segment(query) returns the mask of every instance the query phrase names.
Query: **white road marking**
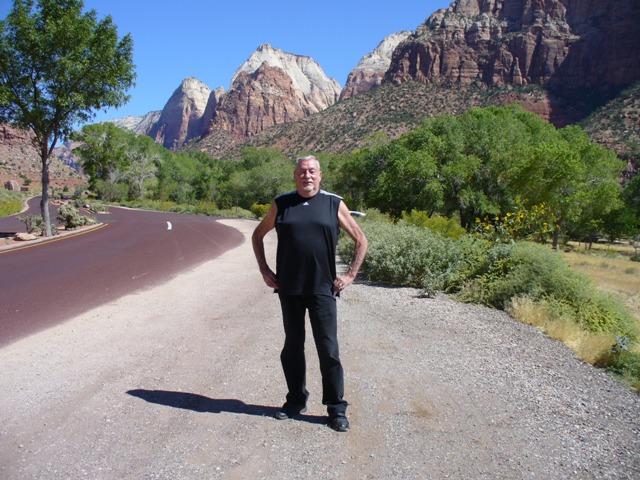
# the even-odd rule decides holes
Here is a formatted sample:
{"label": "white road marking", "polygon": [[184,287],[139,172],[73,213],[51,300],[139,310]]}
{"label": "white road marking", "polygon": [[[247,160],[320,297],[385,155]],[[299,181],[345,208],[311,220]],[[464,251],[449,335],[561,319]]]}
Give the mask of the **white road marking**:
{"label": "white road marking", "polygon": [[168,230],[172,230],[172,226],[171,222],[167,221],[167,228]]}

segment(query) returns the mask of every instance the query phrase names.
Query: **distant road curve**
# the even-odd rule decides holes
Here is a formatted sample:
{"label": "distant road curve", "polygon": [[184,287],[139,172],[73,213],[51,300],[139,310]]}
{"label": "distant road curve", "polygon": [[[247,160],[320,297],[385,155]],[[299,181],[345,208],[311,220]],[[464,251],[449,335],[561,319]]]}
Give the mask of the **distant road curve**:
{"label": "distant road curve", "polygon": [[[97,215],[99,221],[106,226],[75,236],[70,236],[51,242],[37,243],[30,246],[0,251],[0,347],[32,333],[46,328],[125,295],[163,282],[179,273],[218,256],[243,242],[244,236],[235,229],[221,224],[211,217],[144,211],[110,207],[110,213]],[[0,233],[24,230],[24,226],[13,217],[0,218]],[[29,213],[38,213],[40,199],[31,199]]]}

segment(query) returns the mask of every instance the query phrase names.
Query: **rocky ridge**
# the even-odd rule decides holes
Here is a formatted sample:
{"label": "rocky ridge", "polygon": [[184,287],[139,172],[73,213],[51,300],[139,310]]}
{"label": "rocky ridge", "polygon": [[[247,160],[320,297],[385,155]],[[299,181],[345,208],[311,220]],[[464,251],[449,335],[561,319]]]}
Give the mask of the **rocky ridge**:
{"label": "rocky ridge", "polygon": [[[636,26],[640,20],[640,4],[632,0],[545,0],[455,0],[448,9],[438,10],[394,51],[393,58],[385,79],[392,82],[416,81],[435,84],[447,88],[481,83],[492,87],[542,85],[551,92],[547,101],[551,103],[550,120],[557,125],[573,124],[585,117],[596,103],[614,95],[622,88],[640,80],[640,63],[635,52],[640,51],[640,34]],[[567,111],[567,104],[575,107]]]}
{"label": "rocky ridge", "polygon": [[273,126],[298,120],[323,110],[332,105],[339,99],[340,85],[333,79],[328,78],[319,65],[311,58],[286,53],[281,50],[266,44],[259,47],[241,67],[233,75],[230,91],[222,96],[216,108],[206,135],[216,131],[228,133],[234,141],[241,141]]}
{"label": "rocky ridge", "polygon": [[148,133],[156,143],[161,144],[166,148],[173,150],[177,148],[190,138],[201,135],[205,130],[203,122],[209,103],[212,102],[215,109],[216,99],[209,87],[199,80],[194,78],[186,78],[174,92],[163,109],[157,122],[153,125]]}
{"label": "rocky ridge", "polygon": [[362,58],[354,69],[349,74],[345,86],[342,90],[340,96],[340,100],[350,98],[358,94],[376,87],[381,84],[390,65],[393,52],[399,43],[406,39],[413,32],[407,31],[402,31],[385,37],[373,51]]}
{"label": "rocky ridge", "polygon": [[139,135],[148,135],[151,130],[159,120],[163,111],[159,110],[150,112],[142,116],[127,116],[120,119],[112,120],[112,123],[121,128],[129,130]]}
{"label": "rocky ridge", "polygon": [[[8,181],[13,181],[31,191],[39,191],[41,182],[41,161],[37,150],[33,144],[33,133],[4,124],[0,124],[0,189]],[[49,167],[51,185],[53,188],[76,187],[86,183],[85,178],[73,168],[73,160],[64,157],[54,156]]]}

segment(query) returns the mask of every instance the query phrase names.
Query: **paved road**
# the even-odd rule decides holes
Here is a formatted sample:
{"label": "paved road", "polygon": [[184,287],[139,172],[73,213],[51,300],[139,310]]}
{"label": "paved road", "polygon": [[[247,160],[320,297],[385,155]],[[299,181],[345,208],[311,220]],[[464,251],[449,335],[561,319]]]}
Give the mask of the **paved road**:
{"label": "paved road", "polygon": [[[26,248],[16,248],[0,253],[0,346],[10,343],[24,336],[54,325],[97,306],[110,302],[126,294],[153,286],[218,255],[243,242],[243,236],[239,232],[208,217],[132,210],[112,207],[109,214],[98,215],[98,219],[104,226],[73,237],[56,238],[51,243],[39,243]],[[13,229],[25,230],[22,224],[15,227],[16,219],[0,219],[0,232],[9,232]],[[31,208],[38,208],[38,199],[31,202]]]}

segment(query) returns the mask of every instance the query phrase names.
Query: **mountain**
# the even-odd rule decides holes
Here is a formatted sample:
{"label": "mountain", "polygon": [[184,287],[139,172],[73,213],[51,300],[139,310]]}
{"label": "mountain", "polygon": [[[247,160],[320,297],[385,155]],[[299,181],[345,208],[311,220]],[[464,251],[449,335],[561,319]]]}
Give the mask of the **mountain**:
{"label": "mountain", "polygon": [[[637,53],[640,49],[640,3],[636,0],[456,0],[448,8],[436,11],[419,27],[396,44],[383,79],[377,87],[380,66],[375,73],[365,73],[368,64],[375,63],[376,52],[364,57],[351,74],[339,102],[319,113],[294,123],[273,127],[238,144],[230,144],[204,137],[195,146],[216,155],[237,157],[244,145],[273,146],[295,156],[297,152],[326,150],[341,153],[369,144],[382,136],[393,138],[418,125],[423,118],[444,113],[456,114],[473,107],[518,103],[559,127],[578,122],[598,141],[613,148],[620,154],[628,155],[634,142],[640,142],[638,104],[628,100],[624,102],[618,98],[632,99],[640,78],[640,62]],[[600,127],[604,121],[608,127],[605,132]]]}
{"label": "mountain", "polygon": [[213,135],[226,145],[241,141],[273,126],[298,120],[323,110],[338,101],[341,89],[337,81],[326,76],[319,64],[311,58],[288,53],[264,43],[236,70],[231,80],[231,89],[227,91],[220,87],[213,91],[200,80],[193,78],[185,79],[168,100],[158,118],[150,114],[141,119],[131,118],[127,121],[113,122],[137,132],[149,135],[158,143],[172,150],[177,150],[192,139]]}
{"label": "mountain", "polygon": [[235,141],[241,141],[273,126],[302,119],[325,109],[337,101],[341,91],[340,86],[335,80],[328,78],[319,65],[311,58],[286,53],[268,44],[260,46],[240,68],[233,74],[230,91],[221,96],[208,128],[207,135],[217,132],[228,135]]}
{"label": "mountain", "polygon": [[174,150],[191,138],[202,135],[207,128],[203,121],[209,103],[213,102],[213,109],[217,101],[216,96],[212,92],[209,87],[199,80],[194,78],[186,78],[174,92],[164,107],[157,122],[153,124],[148,134],[158,143],[169,149]]}
{"label": "mountain", "polygon": [[[640,2],[633,0],[455,0],[449,8],[436,11],[412,32],[399,32],[388,36],[351,71],[345,86],[340,92],[338,83],[326,77],[319,65],[310,58],[285,53],[267,44],[261,45],[233,75],[230,90],[218,96],[215,109],[202,121],[174,120],[182,134],[165,147],[202,149],[217,157],[228,155],[237,156],[243,145],[271,146],[289,151],[316,151],[320,149],[341,152],[367,144],[370,136],[384,132],[392,138],[417,125],[424,117],[445,113],[459,113],[476,106],[501,105],[518,102],[526,109],[559,126],[585,121],[601,108],[608,112],[621,92],[640,80],[640,65],[636,53],[640,48]],[[594,137],[621,152],[628,151],[627,142],[640,138],[636,129],[623,137],[599,134],[596,125],[589,128]],[[637,111],[626,109],[625,114],[629,124],[637,117]],[[426,86],[405,86],[408,82]]]}
{"label": "mountain", "polygon": [[399,43],[406,39],[413,32],[407,31],[402,31],[385,37],[373,51],[362,58],[357,65],[349,74],[345,86],[341,92],[340,96],[340,100],[350,98],[358,94],[376,87],[381,84],[390,65],[393,52]]}
{"label": "mountain", "polygon": [[447,9],[438,10],[407,39],[397,47],[385,79],[393,82],[416,81],[440,85],[445,88],[462,87],[480,83],[491,87],[541,85],[547,88],[550,119],[556,126],[580,121],[597,105],[617,94],[622,89],[640,80],[640,64],[637,53],[640,49],[640,2],[634,0],[457,0]]}
{"label": "mountain", "polygon": [[121,128],[129,130],[139,135],[148,135],[151,130],[158,121],[159,121],[162,111],[153,111],[141,116],[126,116],[121,119],[113,120],[112,123]]}

